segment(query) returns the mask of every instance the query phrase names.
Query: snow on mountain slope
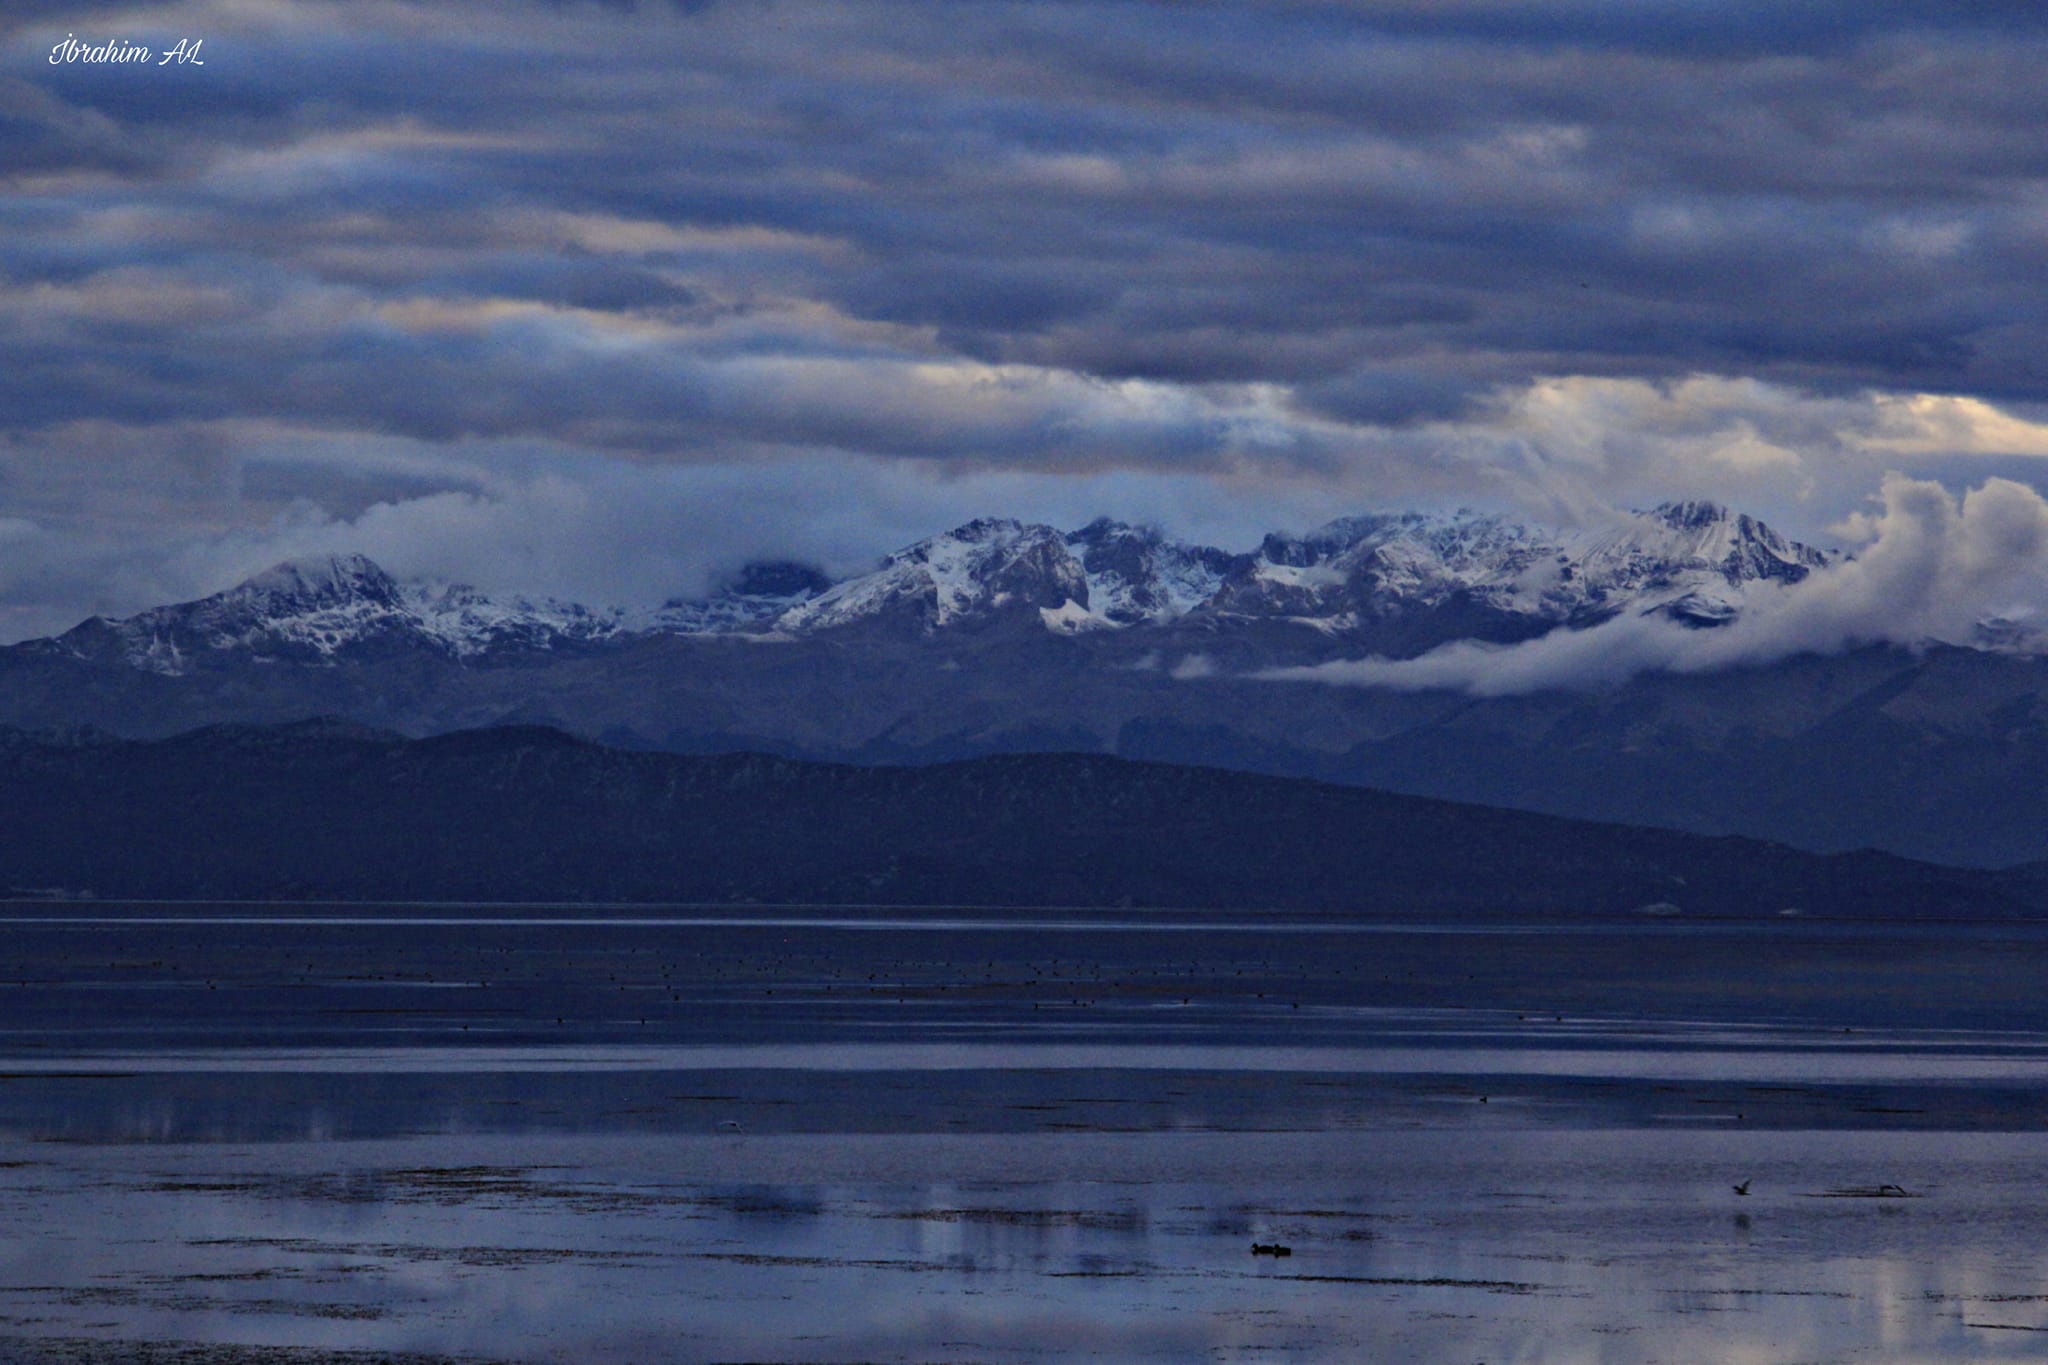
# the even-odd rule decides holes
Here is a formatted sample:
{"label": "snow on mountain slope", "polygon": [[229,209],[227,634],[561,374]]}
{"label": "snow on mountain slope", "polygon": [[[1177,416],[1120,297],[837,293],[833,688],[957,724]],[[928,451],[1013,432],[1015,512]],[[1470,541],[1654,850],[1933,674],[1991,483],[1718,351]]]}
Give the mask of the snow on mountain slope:
{"label": "snow on mountain slope", "polygon": [[875,571],[843,582],[777,617],[777,627],[795,633],[808,633],[878,619],[921,630],[938,630],[1009,607],[1042,609],[1073,620],[1069,606],[1089,607],[1089,586],[1086,572],[1056,529],[1005,519],[980,519],[889,555]]}
{"label": "snow on mountain slope", "polygon": [[934,631],[1009,610],[1036,609],[1045,628],[1059,634],[1170,621],[1196,608],[1213,596],[1236,557],[1216,549],[1168,541],[1157,531],[1102,518],[1073,533],[1011,520],[978,520],[890,555],[876,570],[838,584],[778,618],[777,627],[796,634],[832,629],[868,620],[885,619]]}
{"label": "snow on mountain slope", "polygon": [[595,609],[553,598],[517,595],[501,599],[490,597],[470,585],[454,583],[407,584],[402,590],[404,602],[415,618],[418,631],[457,657],[469,657],[503,649],[547,650],[568,643],[588,643],[612,638],[630,629],[628,614],[618,609]]}
{"label": "snow on mountain slope", "polygon": [[[175,675],[228,658],[324,664],[412,649],[459,661],[590,648],[655,634],[804,636],[867,624],[917,636],[1008,618],[1058,634],[1164,626],[1189,617],[1215,626],[1237,620],[1280,621],[1379,649],[1389,622],[1428,620],[1437,638],[1506,638],[1605,619],[1622,611],[1659,611],[1700,627],[1728,621],[1758,584],[1796,582],[1834,557],[1787,540],[1756,520],[1707,503],[1676,503],[1593,529],[1551,531],[1492,515],[1381,515],[1341,518],[1303,536],[1271,535],[1249,556],[1168,540],[1157,531],[1102,518],[1072,533],[1014,520],[980,519],[897,551],[870,572],[832,583],[815,569],[792,563],[751,564],[717,593],[648,610],[595,609],[546,597],[492,596],[460,583],[399,582],[361,554],[284,563],[219,594],[117,620],[97,618],[35,648]],[[1428,643],[1412,632],[1405,647]]]}
{"label": "snow on mountain slope", "polygon": [[545,598],[492,598],[467,585],[435,582],[399,583],[366,556],[350,554],[285,562],[224,591],[195,601],[154,608],[124,620],[94,618],[47,645],[75,657],[119,661],[172,677],[230,656],[264,662],[332,663],[342,659],[417,648],[461,659],[512,649],[545,649],[612,638],[623,630],[623,614]]}
{"label": "snow on mountain slope", "polygon": [[1080,558],[1088,592],[1083,605],[1102,622],[1122,627],[1143,622],[1158,623],[1179,617],[1208,601],[1217,592],[1236,557],[1210,547],[1189,545],[1164,539],[1157,530],[1101,518],[1063,538],[1069,550]]}
{"label": "snow on mountain slope", "polygon": [[1257,554],[1233,572],[1207,604],[1211,613],[1287,618],[1334,633],[1348,632],[1388,618],[1457,605],[1540,628],[1591,623],[1625,611],[1662,611],[1695,626],[1718,624],[1739,612],[1746,593],[1759,582],[1795,582],[1834,559],[1828,553],[1786,540],[1759,521],[1706,502],[1665,504],[1607,527],[1552,532],[1494,515],[1389,515],[1339,519],[1303,537],[1268,536]]}
{"label": "snow on mountain slope", "polygon": [[1579,564],[1580,597],[1585,606],[1663,610],[1693,624],[1716,624],[1738,613],[1745,590],[1759,583],[1795,583],[1840,557],[1787,539],[1756,519],[1706,502],[1667,503],[1612,530],[1580,534],[1568,548]]}
{"label": "snow on mountain slope", "polygon": [[48,645],[81,658],[122,661],[145,670],[171,675],[183,674],[198,660],[223,651],[304,660],[328,656],[345,645],[417,629],[400,584],[363,555],[340,556],[281,564],[227,590],[193,602],[157,607],[125,619],[92,618]]}

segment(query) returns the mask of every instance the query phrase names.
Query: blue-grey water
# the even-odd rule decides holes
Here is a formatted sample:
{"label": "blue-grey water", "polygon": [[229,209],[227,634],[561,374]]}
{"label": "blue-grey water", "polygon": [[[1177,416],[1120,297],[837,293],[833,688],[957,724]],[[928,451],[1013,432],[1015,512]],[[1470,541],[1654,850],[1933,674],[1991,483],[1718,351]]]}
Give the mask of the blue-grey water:
{"label": "blue-grey water", "polygon": [[515,1361],[1553,1360],[1557,1361],[2039,1359],[2048,1335],[2048,929],[2005,923],[1579,921],[1363,924],[1296,916],[802,912],[14,905],[0,921],[0,1360],[281,1362],[452,1359]]}

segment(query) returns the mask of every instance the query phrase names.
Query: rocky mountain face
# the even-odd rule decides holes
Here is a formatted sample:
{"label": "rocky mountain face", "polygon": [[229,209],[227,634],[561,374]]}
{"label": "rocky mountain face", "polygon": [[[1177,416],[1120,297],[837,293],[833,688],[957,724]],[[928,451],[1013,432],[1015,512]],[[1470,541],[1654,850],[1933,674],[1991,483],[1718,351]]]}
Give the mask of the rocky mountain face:
{"label": "rocky mountain face", "polygon": [[1596,819],[1773,838],[1824,851],[1876,847],[1941,861],[1995,866],[2048,856],[2048,664],[2024,653],[1944,646],[1868,649],[1701,675],[1646,675],[1614,688],[1495,698],[1263,680],[1265,668],[1371,656],[1410,657],[1451,639],[1510,642],[1631,613],[1655,613],[1707,631],[1830,564],[1832,557],[1711,504],[1672,504],[1592,530],[1552,531],[1480,515],[1356,517],[1240,552],[1176,543],[1152,531],[1103,520],[1069,533],[1014,521],[982,520],[900,550],[870,572],[835,582],[800,564],[754,565],[713,595],[638,612],[491,596],[455,584],[400,583],[360,556],[279,567],[224,593],[0,650],[0,724],[57,732],[85,725],[140,739],[221,723],[277,723],[328,715],[417,736],[502,724],[545,724],[625,749],[699,753],[746,751],[859,764],[920,764],[1002,753],[1073,751],[1265,772]]}

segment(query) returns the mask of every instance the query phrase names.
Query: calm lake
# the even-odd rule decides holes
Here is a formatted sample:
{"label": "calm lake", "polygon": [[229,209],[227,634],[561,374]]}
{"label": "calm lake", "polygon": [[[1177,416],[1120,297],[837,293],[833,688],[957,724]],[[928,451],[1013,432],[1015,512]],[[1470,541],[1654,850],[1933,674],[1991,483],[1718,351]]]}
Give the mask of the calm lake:
{"label": "calm lake", "polygon": [[64,1361],[712,1361],[2034,1359],[2048,1346],[2048,933],[2028,924],[1642,920],[1364,924],[1302,916],[517,908],[52,905],[0,906],[0,1207],[0,1359]]}

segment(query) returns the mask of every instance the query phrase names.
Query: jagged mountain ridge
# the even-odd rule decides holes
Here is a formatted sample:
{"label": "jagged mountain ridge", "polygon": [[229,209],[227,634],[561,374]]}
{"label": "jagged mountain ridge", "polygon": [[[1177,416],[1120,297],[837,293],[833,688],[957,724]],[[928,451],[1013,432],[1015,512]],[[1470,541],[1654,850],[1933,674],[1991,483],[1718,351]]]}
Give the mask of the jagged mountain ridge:
{"label": "jagged mountain ridge", "polygon": [[20,646],[101,663],[120,662],[173,677],[225,655],[310,665],[380,657],[413,649],[461,661],[590,649],[609,641],[649,633],[697,633],[750,628],[785,611],[821,587],[813,572],[787,566],[752,566],[735,587],[704,600],[674,601],[641,613],[524,595],[493,597],[467,584],[433,581],[400,582],[361,553],[284,562],[232,588],[192,602],[161,606],[124,619],[94,618],[58,637]]}
{"label": "jagged mountain ridge", "polygon": [[365,658],[421,647],[462,659],[501,650],[548,648],[600,640],[616,633],[623,615],[544,598],[515,597],[494,599],[467,585],[430,582],[402,584],[361,553],[282,563],[230,589],[193,602],[156,607],[126,619],[93,618],[54,640],[28,643],[101,663],[120,662],[174,677],[216,655],[233,654],[280,662],[324,663],[339,656]]}
{"label": "jagged mountain ridge", "polygon": [[998,753],[1072,751],[1299,776],[1573,816],[1781,839],[1822,851],[1875,847],[1940,861],[1990,866],[2048,857],[2048,659],[2022,649],[1878,646],[1708,674],[1645,674],[1614,688],[1493,697],[1265,681],[1269,669],[1365,655],[1412,656],[1449,640],[1511,641],[1629,611],[1660,612],[1705,627],[1826,566],[1828,557],[1717,507],[1679,504],[1567,536],[1481,515],[1358,517],[1232,555],[1107,521],[1068,534],[1016,522],[974,522],[836,584],[802,565],[755,565],[707,598],[631,613],[491,596],[455,586],[400,582],[360,557],[284,567],[216,596],[0,650],[0,725],[159,737],[214,723],[271,723],[329,714],[415,736],[508,723],[542,723],[625,748],[690,753],[751,751],[854,764],[924,764]]}
{"label": "jagged mountain ridge", "polygon": [[835,583],[802,564],[756,564],[711,597],[635,612],[524,596],[495,598],[463,584],[398,581],[359,553],[283,564],[223,592],[123,619],[96,618],[33,648],[175,676],[228,655],[310,665],[417,650],[465,661],[589,649],[650,635],[765,634],[800,637],[859,628],[915,636],[1021,622],[1057,634],[1192,624],[1211,633],[1248,625],[1303,628],[1358,652],[1411,654],[1447,639],[1517,640],[1560,626],[1586,626],[1625,611],[1658,611],[1702,627],[1733,619],[1750,592],[1796,581],[1832,561],[1830,553],[1784,539],[1762,523],[1712,504],[1676,502],[1597,530],[1552,531],[1493,515],[1385,515],[1342,518],[1304,536],[1270,535],[1248,555],[1174,541],[1153,530],[1102,518],[1075,532],[1005,519],[980,519],[897,551],[871,571]]}
{"label": "jagged mountain ridge", "polygon": [[1787,539],[1759,521],[1709,502],[1668,503],[1609,526],[1565,531],[1541,529],[1497,515],[1444,517],[1410,514],[1340,519],[1303,538],[1269,536],[1254,559],[1226,581],[1211,609],[1244,615],[1281,614],[1338,634],[1375,619],[1438,609],[1456,601],[1520,624],[1519,637],[1560,626],[1586,626],[1627,611],[1662,611],[1691,625],[1719,625],[1739,613],[1745,594],[1759,585],[1797,582],[1839,557]]}

